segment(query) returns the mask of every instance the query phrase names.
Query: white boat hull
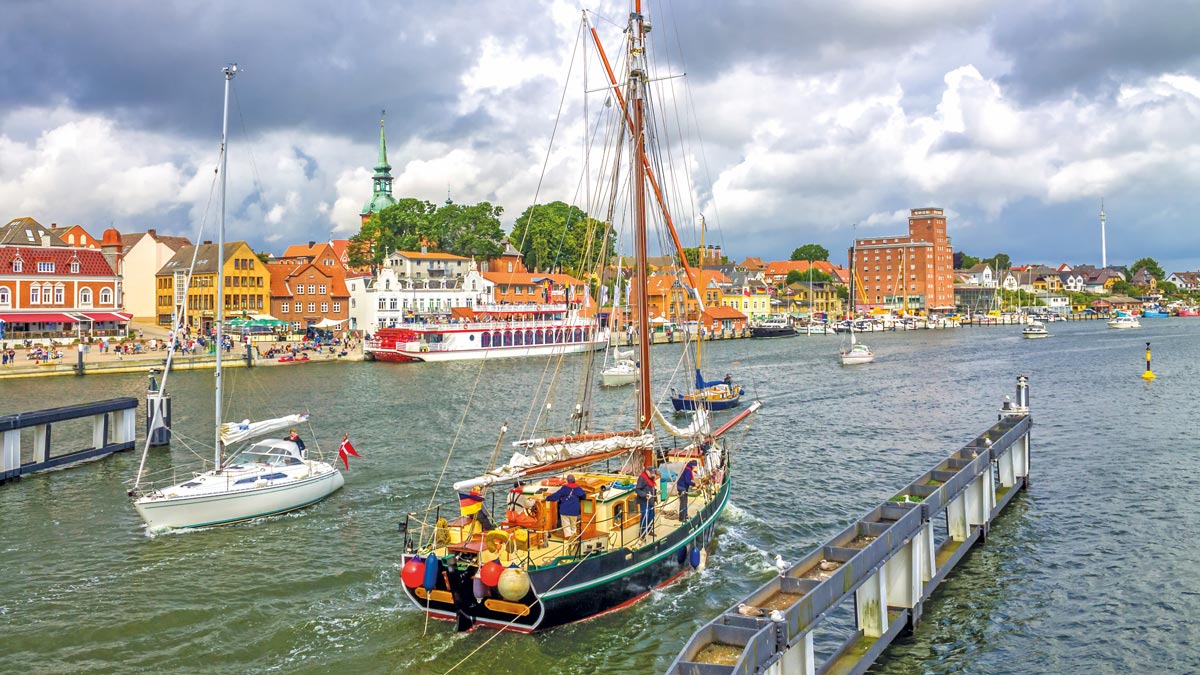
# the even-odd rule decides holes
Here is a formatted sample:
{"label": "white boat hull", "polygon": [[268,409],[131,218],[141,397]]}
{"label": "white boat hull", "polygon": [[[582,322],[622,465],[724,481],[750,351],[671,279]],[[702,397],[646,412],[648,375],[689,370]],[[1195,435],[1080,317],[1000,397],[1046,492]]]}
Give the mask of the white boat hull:
{"label": "white boat hull", "polygon": [[[282,513],[305,507],[323,499],[342,487],[345,481],[340,472],[324,462],[311,462],[314,471],[303,478],[292,477],[252,484],[239,489],[237,485],[229,485],[226,490],[191,493],[180,492],[178,485],[135,499],[134,506],[151,531],[228,524]],[[220,478],[217,474],[208,471],[203,477]]]}
{"label": "white boat hull", "polygon": [[636,383],[640,375],[636,372],[602,372],[601,377],[601,385],[609,387],[618,386],[622,386]]}
{"label": "white boat hull", "polygon": [[488,347],[490,348],[442,350],[432,349],[427,350],[398,348],[393,350],[377,349],[372,351],[373,356],[379,360],[438,362],[466,360],[550,356],[582,353],[604,349],[608,343],[607,335],[603,338],[589,342],[562,344]]}
{"label": "white boat hull", "polygon": [[1136,321],[1129,321],[1111,320],[1107,322],[1108,328],[1119,329],[1129,329],[1140,328],[1140,323]]}
{"label": "white boat hull", "polygon": [[1036,339],[1045,338],[1049,337],[1049,333],[1045,332],[1041,332],[1039,333],[1023,333],[1023,337],[1027,339]]}
{"label": "white boat hull", "polygon": [[841,361],[842,365],[858,365],[872,363],[874,359],[873,355],[857,355],[843,354],[841,357]]}

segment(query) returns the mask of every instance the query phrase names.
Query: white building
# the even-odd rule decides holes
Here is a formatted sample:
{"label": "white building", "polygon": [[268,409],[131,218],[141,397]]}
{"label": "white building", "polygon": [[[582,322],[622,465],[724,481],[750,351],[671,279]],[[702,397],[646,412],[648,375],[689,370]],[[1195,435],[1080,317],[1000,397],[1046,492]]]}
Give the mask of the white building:
{"label": "white building", "polygon": [[971,278],[971,283],[985,288],[994,288],[998,285],[997,280],[990,265],[984,263],[980,263],[962,272]]}
{"label": "white building", "polygon": [[156,274],[180,249],[191,244],[188,238],[180,236],[161,236],[152,228],[146,232],[121,235],[123,254],[122,276],[124,292],[125,310],[136,319],[151,321],[157,319]]}
{"label": "white building", "polygon": [[374,277],[349,277],[346,281],[350,296],[350,328],[371,333],[382,327],[398,326],[406,321],[433,321],[450,318],[456,308],[469,309],[494,303],[495,285],[480,274],[476,263],[470,259],[444,254],[397,252],[390,256]]}

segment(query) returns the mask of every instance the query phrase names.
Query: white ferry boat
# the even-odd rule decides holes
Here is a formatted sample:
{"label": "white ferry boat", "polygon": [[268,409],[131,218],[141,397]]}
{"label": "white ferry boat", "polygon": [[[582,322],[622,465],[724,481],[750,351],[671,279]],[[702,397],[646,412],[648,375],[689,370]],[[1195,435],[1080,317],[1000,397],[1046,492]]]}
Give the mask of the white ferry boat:
{"label": "white ferry boat", "polygon": [[433,362],[489,358],[502,358],[570,354],[603,349],[609,340],[609,330],[599,325],[595,319],[581,316],[570,310],[566,304],[506,304],[478,306],[444,323],[415,323],[380,329],[364,345],[367,360],[409,362],[416,361]]}

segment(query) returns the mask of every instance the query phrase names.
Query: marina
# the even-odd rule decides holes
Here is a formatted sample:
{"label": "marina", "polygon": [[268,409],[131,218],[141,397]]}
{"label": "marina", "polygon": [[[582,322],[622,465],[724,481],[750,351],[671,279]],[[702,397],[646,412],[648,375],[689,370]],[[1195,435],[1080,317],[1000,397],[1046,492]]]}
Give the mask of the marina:
{"label": "marina", "polygon": [[[706,567],[618,612],[532,636],[483,629],[457,635],[441,624],[430,626],[402,595],[399,522],[424,506],[446,445],[438,429],[454,426],[481,367],[469,362],[409,367],[350,362],[337,367],[229,370],[232,416],[262,410],[261,392],[271,391],[270,407],[299,408],[320,390],[324,436],[305,440],[330,452],[347,428],[364,458],[351,465],[344,490],[310,509],[247,525],[149,537],[124,496],[124,482],[136,469],[134,453],[123,453],[73,468],[30,476],[0,488],[2,613],[9,628],[0,635],[6,669],[104,673],[152,668],[192,672],[325,672],[335,668],[367,673],[579,673],[565,658],[624,672],[666,672],[692,633],[778,575],[773,558],[797,561],[976,436],[1019,372],[1035,382],[1034,480],[926,602],[918,631],[893,642],[871,673],[1132,671],[1153,660],[1159,673],[1189,673],[1196,628],[1177,619],[1200,611],[1191,549],[1177,545],[1200,513],[1188,494],[1200,460],[1189,450],[1189,402],[1200,356],[1200,324],[1167,318],[1132,332],[1109,330],[1101,320],[1056,324],[1054,340],[1026,341],[1017,326],[989,330],[903,331],[873,335],[873,349],[888,356],[862,371],[836,365],[836,340],[720,340],[704,345],[715,360],[738,363],[740,380],[766,406],[754,426],[755,451],[734,457],[740,467]],[[52,399],[67,404],[145,394],[145,374],[0,382],[1,414],[22,411],[22,401]],[[150,464],[161,467],[191,455],[186,443],[209,434],[211,370],[173,374],[176,443],[151,453]],[[473,413],[482,427],[498,428],[507,416],[505,398],[538,378],[526,359],[488,361]],[[1117,439],[1129,419],[1160,419],[1143,430],[1135,453]],[[451,470],[466,472],[491,450],[492,440],[477,439]],[[256,590],[252,598],[195,573],[212,567]],[[1146,340],[1154,342],[1157,379],[1149,386],[1140,379]],[[597,405],[617,410],[629,401],[630,387],[602,391]],[[1112,509],[1116,494],[1129,517],[1122,523],[1097,522],[1091,514]],[[1146,465],[1171,465],[1174,470],[1147,481]],[[582,356],[566,359],[564,369],[579,368]]]}

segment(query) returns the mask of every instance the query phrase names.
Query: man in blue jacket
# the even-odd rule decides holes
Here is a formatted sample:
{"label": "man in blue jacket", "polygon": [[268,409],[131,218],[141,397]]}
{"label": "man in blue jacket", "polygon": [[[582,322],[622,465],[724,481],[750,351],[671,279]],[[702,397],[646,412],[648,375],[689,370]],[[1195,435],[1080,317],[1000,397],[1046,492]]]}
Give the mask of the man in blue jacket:
{"label": "man in blue jacket", "polygon": [[681,472],[676,484],[679,497],[679,521],[685,521],[688,517],[688,493],[694,484],[694,469],[697,465],[697,460],[690,460]]}
{"label": "man in blue jacket", "polygon": [[575,475],[568,475],[566,484],[546,499],[550,501],[559,502],[558,513],[562,521],[564,539],[570,540],[575,537],[578,532],[578,525],[581,508],[581,500],[586,497],[585,491],[576,482]]}

